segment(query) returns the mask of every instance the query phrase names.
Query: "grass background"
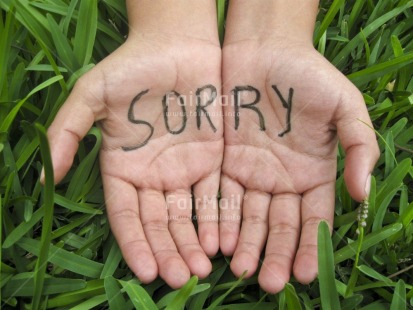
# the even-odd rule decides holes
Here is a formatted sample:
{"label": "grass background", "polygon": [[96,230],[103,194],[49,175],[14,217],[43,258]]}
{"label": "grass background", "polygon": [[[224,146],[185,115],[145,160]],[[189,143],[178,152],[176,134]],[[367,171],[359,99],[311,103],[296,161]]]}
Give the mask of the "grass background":
{"label": "grass background", "polygon": [[[255,276],[246,280],[234,278],[229,268],[229,259],[219,255],[213,259],[213,271],[209,278],[199,281],[194,277],[180,291],[172,291],[160,278],[149,285],[141,285],[128,269],[108,226],[97,159],[101,136],[95,127],[81,144],[75,162],[65,180],[55,188],[51,183],[50,159],[45,132],[78,77],[122,44],[128,31],[124,0],[0,0],[0,192],[1,304],[2,308],[121,309],[203,309],[365,309],[413,309],[413,168],[411,159],[413,151],[413,0],[349,0],[321,1],[314,38],[316,48],[355,83],[362,92],[377,132],[382,156],[375,170],[368,207],[369,214],[364,228],[356,220],[359,207],[349,196],[343,182],[343,153],[340,148],[338,159],[335,229],[331,239],[324,223],[318,228],[320,277],[310,285],[300,285],[293,279],[279,295],[269,295],[260,290]],[[225,1],[217,0],[220,36],[224,31]],[[46,188],[41,186],[38,180],[43,163],[46,168]]]}

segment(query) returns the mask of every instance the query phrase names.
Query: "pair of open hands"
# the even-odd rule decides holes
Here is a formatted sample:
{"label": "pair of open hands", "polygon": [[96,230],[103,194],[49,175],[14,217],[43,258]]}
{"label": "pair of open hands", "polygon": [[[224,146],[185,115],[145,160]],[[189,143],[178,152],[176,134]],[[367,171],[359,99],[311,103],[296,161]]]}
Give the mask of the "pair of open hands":
{"label": "pair of open hands", "polygon": [[[374,132],[364,123],[371,124],[362,96],[348,80],[310,46],[282,40],[261,42],[253,40],[232,43],[223,48],[195,39],[155,40],[144,36],[127,42],[80,79],[48,131],[51,147],[56,183],[62,179],[72,164],[79,142],[96,120],[103,133],[100,163],[109,220],[126,262],[142,282],[150,282],[160,275],[173,289],[182,286],[192,274],[205,278],[211,271],[210,258],[220,249],[227,256],[233,255],[231,269],[237,277],[246,270],[249,277],[257,270],[261,252],[266,244],[265,255],[258,281],[263,289],[272,293],[282,290],[292,271],[299,282],[308,283],[317,276],[317,225],[322,220],[333,223],[336,168],[337,137],[347,152],[345,178],[350,195],[360,202],[368,193],[368,177],[379,155]],[[192,200],[196,202],[198,236],[192,222]],[[217,89],[215,101],[205,106],[214,95],[211,86],[197,95],[196,90],[210,84]],[[291,132],[279,136],[287,127],[288,104],[290,108]],[[202,101],[205,107],[197,110],[197,99]],[[239,100],[237,109],[234,99],[235,92]],[[180,105],[177,93],[184,102],[184,108]],[[221,195],[219,211],[217,195],[219,191]]]}

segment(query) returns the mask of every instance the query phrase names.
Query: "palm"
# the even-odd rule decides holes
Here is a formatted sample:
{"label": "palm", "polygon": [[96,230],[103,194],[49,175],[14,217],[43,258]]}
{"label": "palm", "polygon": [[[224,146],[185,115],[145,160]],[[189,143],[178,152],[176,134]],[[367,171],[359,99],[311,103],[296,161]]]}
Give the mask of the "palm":
{"label": "palm", "polygon": [[[214,255],[219,248],[216,197],[218,191],[223,149],[223,129],[221,107],[217,104],[220,93],[220,49],[207,43],[186,39],[181,42],[146,41],[129,41],[100,63],[80,80],[48,132],[53,150],[57,182],[64,174],[76,149],[78,140],[87,130],[93,120],[97,120],[103,135],[103,140],[100,159],[108,217],[126,262],[142,281],[150,283],[158,274],[173,287],[181,287],[189,278],[190,272],[204,278],[211,271],[211,263],[206,255]],[[192,222],[192,190],[197,201],[197,207],[199,242]]]}
{"label": "palm", "polygon": [[[199,181],[220,169],[223,139],[219,104],[215,104],[208,107],[215,130],[210,125],[206,117],[202,115],[200,130],[196,126],[196,104],[195,91],[205,85],[219,85],[219,57],[213,54],[205,55],[206,49],[198,43],[195,50],[188,48],[191,52],[186,54],[179,50],[167,52],[169,57],[158,57],[155,52],[159,47],[155,45],[142,46],[140,50],[124,48],[126,54],[134,50],[134,55],[125,55],[122,48],[101,63],[106,79],[107,117],[100,122],[104,139],[101,157],[102,173],[104,177],[116,177],[131,183],[136,188],[148,188],[161,191],[170,191],[188,189]],[[166,122],[172,131],[183,129],[180,134],[172,134],[167,130],[163,112],[162,98],[172,91],[177,91],[185,101],[186,122],[176,97],[171,96]],[[153,135],[148,125],[134,123],[127,119],[132,99],[144,90],[149,90],[136,103],[133,109],[134,119],[146,121],[153,127]],[[206,70],[213,72],[208,76],[203,75]],[[146,145],[134,149],[146,140]],[[208,62],[202,62],[203,57],[208,57]],[[204,95],[209,96],[208,90]],[[187,42],[184,46],[191,46]]]}
{"label": "palm", "polygon": [[[250,52],[246,55],[255,55],[239,64],[226,63],[224,79],[225,90],[228,94],[237,84],[254,85],[260,92],[261,97],[256,106],[261,112],[265,121],[265,130],[261,130],[257,113],[249,109],[240,109],[239,128],[235,129],[233,117],[227,117],[225,132],[226,155],[223,166],[223,174],[238,182],[247,189],[262,191],[273,194],[292,193],[301,194],[318,186],[335,180],[336,148],[337,141],[334,123],[334,114],[338,105],[342,89],[330,83],[331,78],[341,84],[346,83],[353,86],[324,59],[312,50],[297,49],[282,53],[273,52],[269,47],[256,54]],[[287,111],[273,87],[274,84],[284,99],[288,102],[289,92],[292,88],[291,131],[280,137],[287,127]],[[243,72],[252,72],[247,80]],[[239,74],[243,74],[241,81],[237,81]],[[247,98],[240,98],[240,101],[249,102]],[[262,63],[262,59],[266,59],[268,63]],[[234,109],[229,105],[228,110]],[[229,76],[230,80],[225,80]]]}
{"label": "palm", "polygon": [[[233,103],[225,106],[225,154],[222,168],[221,189],[223,200],[232,199],[233,192],[243,198],[231,208],[221,208],[223,219],[220,227],[221,249],[227,255],[234,255],[231,267],[235,274],[241,275],[245,269],[248,277],[256,270],[261,251],[266,244],[266,256],[259,277],[260,285],[269,292],[279,292],[288,281],[294,262],[294,274],[299,281],[308,284],[317,274],[317,227],[320,220],[333,221],[336,167],[337,127],[340,138],[348,151],[353,145],[365,143],[367,137],[374,139],[374,135],[358,118],[370,123],[361,95],[357,89],[339,72],[311,47],[289,45],[285,47],[280,39],[274,44],[262,45],[253,41],[235,43],[224,48],[223,77],[224,93],[233,98]],[[356,179],[360,174],[368,174],[370,163],[361,169],[352,162],[347,169],[350,174],[349,190],[356,199],[363,199],[365,195],[363,180]],[[234,117],[238,109],[239,120]],[[242,227],[239,219],[242,212]]]}

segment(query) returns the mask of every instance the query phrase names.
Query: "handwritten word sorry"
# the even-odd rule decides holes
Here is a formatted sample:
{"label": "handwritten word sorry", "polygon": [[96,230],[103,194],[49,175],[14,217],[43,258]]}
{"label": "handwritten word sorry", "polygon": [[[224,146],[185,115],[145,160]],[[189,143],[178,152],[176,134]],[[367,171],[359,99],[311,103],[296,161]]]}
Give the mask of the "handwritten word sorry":
{"label": "handwritten word sorry", "polygon": [[[163,114],[165,127],[170,134],[177,135],[185,131],[186,125],[188,121],[184,99],[182,95],[175,91],[172,91],[165,95],[162,100]],[[249,109],[257,114],[259,121],[260,130],[264,131],[266,130],[264,117],[258,106],[261,96],[259,90],[251,86],[236,86],[232,91],[234,106],[235,130],[238,130],[240,123],[240,109]],[[198,130],[201,130],[202,116],[205,116],[206,120],[213,131],[217,131],[206,108],[211,105],[217,97],[217,90],[215,86],[211,85],[206,85],[196,90],[196,122]],[[134,110],[140,99],[148,93],[148,89],[137,94],[131,102],[127,115],[128,121],[134,124],[147,126],[151,131],[144,141],[134,146],[125,146],[121,148],[125,151],[130,151],[135,150],[144,146],[148,143],[154,132],[154,126],[145,120],[136,119]],[[292,101],[294,90],[290,87],[287,101],[283,96],[275,84],[271,86],[280,100],[284,108],[287,109],[286,120],[286,128],[278,136],[282,137],[287,133],[291,131],[291,121]],[[169,98],[176,97],[182,113],[178,113],[181,117],[181,126],[177,129],[171,129],[169,122]],[[244,93],[249,93],[253,95],[254,99],[250,102],[243,102],[242,97]],[[209,94],[209,96],[201,96],[205,93]]]}

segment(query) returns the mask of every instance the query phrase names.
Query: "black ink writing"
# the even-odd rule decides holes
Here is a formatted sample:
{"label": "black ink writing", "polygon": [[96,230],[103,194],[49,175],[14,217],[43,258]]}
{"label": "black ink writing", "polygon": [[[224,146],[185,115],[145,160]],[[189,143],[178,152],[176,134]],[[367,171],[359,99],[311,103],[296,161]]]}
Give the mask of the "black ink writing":
{"label": "black ink writing", "polygon": [[149,123],[145,121],[136,119],[134,113],[134,108],[136,104],[141,98],[143,96],[149,92],[149,89],[146,90],[141,92],[133,98],[128,111],[128,119],[131,123],[141,125],[145,125],[149,127],[150,129],[150,133],[148,137],[142,142],[139,144],[135,146],[130,146],[123,147],[121,148],[125,151],[130,151],[135,150],[144,146],[148,143],[149,140],[152,136],[154,132],[154,127]]}
{"label": "black ink writing", "polygon": [[[249,109],[256,112],[258,116],[259,120],[260,128],[261,131],[266,131],[264,118],[261,112],[258,107],[255,106],[260,100],[261,95],[259,91],[255,88],[251,86],[236,86],[233,91],[234,95],[234,99],[235,121],[235,129],[237,130],[240,122],[239,111],[240,108]],[[250,92],[255,93],[255,99],[250,103],[245,103],[241,104],[240,101],[240,93],[242,93],[243,92]]]}
{"label": "black ink writing", "polygon": [[[163,106],[163,111],[165,126],[169,133],[176,135],[182,133],[186,127],[187,119],[186,111],[184,101],[182,97],[178,92],[174,91],[170,93],[165,95],[162,102]],[[182,125],[180,129],[176,130],[171,130],[168,119],[169,99],[169,98],[171,94],[172,94],[178,98],[179,100],[182,111]]]}
{"label": "black ink writing", "polygon": [[[186,108],[184,97],[176,91],[172,91],[164,95],[162,102],[163,113],[165,128],[170,134],[177,135],[185,131],[188,119]],[[261,94],[259,90],[251,86],[237,86],[233,89],[235,126],[235,130],[238,130],[240,123],[240,109],[247,109],[253,111],[258,115],[259,127],[261,131],[265,131],[266,129],[264,116],[258,106],[261,98]],[[209,84],[196,89],[196,122],[198,130],[201,130],[202,118],[205,117],[213,132],[216,132],[217,130],[212,121],[211,116],[207,108],[214,103],[217,97],[217,90],[215,86]],[[138,149],[146,145],[154,134],[154,126],[148,122],[136,117],[136,105],[141,98],[149,92],[149,88],[137,94],[132,100],[129,107],[127,117],[128,121],[134,124],[147,126],[150,130],[150,132],[143,142],[133,146],[123,146],[121,150],[130,151]],[[286,125],[283,131],[278,134],[280,138],[291,131],[292,124],[291,123],[292,103],[294,92],[294,88],[289,88],[288,99],[286,100],[276,85],[271,86],[280,100],[284,108],[287,109],[286,118]],[[169,112],[171,103],[169,99],[176,99],[177,104],[181,107],[181,112],[173,115],[181,115],[181,123],[180,128],[171,128],[171,115]]]}
{"label": "black ink writing", "polygon": [[287,102],[279,90],[276,85],[272,85],[272,87],[280,99],[282,103],[283,107],[287,109],[286,120],[286,129],[278,134],[279,137],[282,137],[287,133],[291,131],[291,120],[292,102],[292,98],[294,93],[294,89],[293,88],[289,88],[289,93]]}
{"label": "black ink writing", "polygon": [[[213,103],[217,96],[217,92],[216,88],[212,85],[207,85],[197,89],[196,94],[197,101],[196,108],[196,116],[197,128],[200,129],[201,125],[201,117],[203,112],[206,117],[206,118],[212,129],[215,133],[217,131],[216,127],[213,124],[210,117],[208,111],[207,113],[206,107]],[[211,96],[208,101],[204,104],[202,106],[201,97],[202,92],[207,91],[205,90],[210,90],[211,94]]]}

